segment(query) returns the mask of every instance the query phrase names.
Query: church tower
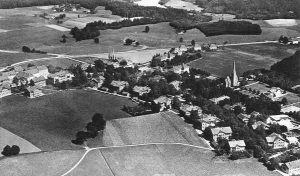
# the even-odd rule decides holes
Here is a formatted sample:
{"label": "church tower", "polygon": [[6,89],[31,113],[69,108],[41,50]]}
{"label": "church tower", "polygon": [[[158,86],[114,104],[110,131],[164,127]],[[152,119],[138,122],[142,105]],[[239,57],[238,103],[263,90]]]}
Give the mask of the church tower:
{"label": "church tower", "polygon": [[232,82],[232,86],[235,87],[239,85],[238,77],[236,71],[235,60],[233,63],[233,67]]}

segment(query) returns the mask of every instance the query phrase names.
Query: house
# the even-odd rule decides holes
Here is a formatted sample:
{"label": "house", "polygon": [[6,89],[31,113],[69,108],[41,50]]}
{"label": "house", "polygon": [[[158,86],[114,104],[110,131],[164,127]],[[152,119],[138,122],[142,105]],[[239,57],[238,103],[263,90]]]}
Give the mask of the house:
{"label": "house", "polygon": [[223,138],[229,140],[230,136],[231,138],[232,133],[232,129],[229,127],[215,127],[217,128],[212,128],[211,131],[213,136],[213,140],[216,141],[217,141],[218,138]]}
{"label": "house", "polygon": [[243,151],[245,150],[246,145],[244,141],[245,140],[231,140],[233,141],[229,141],[228,143],[230,147],[230,152]]}
{"label": "house", "polygon": [[286,126],[288,130],[289,130],[293,129],[294,125],[293,124],[291,121],[292,119],[287,115],[283,114],[281,115],[272,115],[268,117],[266,121],[268,125],[269,124],[278,124],[282,126]]}
{"label": "house", "polygon": [[289,107],[285,107],[281,108],[281,112],[283,113],[296,112],[300,112],[300,108],[295,106],[287,106]]}
{"label": "house", "polygon": [[278,87],[274,87],[272,88],[268,91],[263,94],[268,97],[272,100],[274,101],[279,98],[285,95],[286,93],[287,92],[283,90]]}
{"label": "house", "polygon": [[124,92],[126,91],[122,92],[122,95],[128,97],[130,97],[130,93],[128,92]]}
{"label": "house", "polygon": [[117,81],[113,80],[111,83],[111,86],[114,91],[120,92],[126,87],[129,85],[128,82],[124,81]]}
{"label": "house", "polygon": [[299,146],[299,142],[297,138],[295,137],[287,137],[286,140],[288,143],[289,144]]}
{"label": "house", "polygon": [[270,126],[265,123],[261,121],[256,121],[258,122],[254,122],[254,124],[252,126],[253,129],[255,130],[260,126],[264,128],[265,130],[269,129]]}
{"label": "house", "polygon": [[226,95],[216,98],[208,99],[211,101],[216,104],[217,104],[221,101],[225,100],[226,99],[230,99],[230,97],[228,96],[224,96]]}
{"label": "house", "polygon": [[25,82],[29,82],[30,80],[34,78],[35,77],[31,74],[27,72],[21,71],[22,72],[18,72],[15,77],[19,80],[24,84]]}
{"label": "house", "polygon": [[190,116],[191,115],[191,111],[197,111],[198,115],[201,115],[202,113],[202,109],[200,107],[192,105],[184,104],[182,104],[180,108],[180,111],[187,116]]}
{"label": "house", "polygon": [[219,119],[215,116],[211,115],[203,114],[199,120],[198,118],[198,122],[200,122],[201,130],[203,131],[208,127],[214,127],[217,125],[215,124],[219,122]]}
{"label": "house", "polygon": [[272,134],[266,137],[266,139],[268,146],[272,147],[273,149],[277,149],[286,148],[287,146],[287,144],[285,140],[281,135],[274,133],[272,133]]}
{"label": "house", "polygon": [[9,85],[10,84],[4,84],[0,86],[0,98],[2,98],[8,96],[12,94],[11,89]]}
{"label": "house", "polygon": [[84,71],[88,70],[87,69],[90,65],[91,64],[84,63],[80,65],[81,69]]}
{"label": "house", "polygon": [[175,80],[175,81],[170,82],[169,84],[175,86],[173,87],[177,90],[180,90],[180,85],[183,83],[180,81]]}
{"label": "house", "polygon": [[106,87],[101,87],[101,89],[100,90],[108,92],[110,90]]}
{"label": "house", "polygon": [[55,84],[64,82],[69,81],[71,81],[74,76],[73,74],[67,71],[63,71],[64,70],[51,74],[48,75],[48,80],[50,84]]}
{"label": "house", "polygon": [[282,164],[281,168],[283,171],[289,175],[299,175],[300,173],[300,161],[299,159],[294,161],[293,161]]}
{"label": "house", "polygon": [[162,96],[154,100],[155,105],[156,104],[159,104],[160,106],[160,111],[162,111],[166,109],[169,109],[171,106],[172,101],[171,98],[169,98],[165,96]]}
{"label": "house", "polygon": [[134,93],[139,95],[140,96],[145,95],[143,94],[148,94],[151,90],[151,88],[146,86],[135,86],[133,89],[133,91]]}
{"label": "house", "polygon": [[247,114],[241,113],[240,114],[239,113],[237,117],[242,121],[247,124],[248,123],[251,116]]}
{"label": "house", "polygon": [[293,137],[300,137],[300,134],[297,133],[292,131],[288,131],[290,132],[285,132],[281,134],[286,138]]}
{"label": "house", "polygon": [[40,87],[34,86],[30,86],[28,87],[27,87],[25,91],[25,95],[29,97],[30,98],[34,98],[39,97],[44,95],[40,89],[38,88]]}
{"label": "house", "polygon": [[210,44],[209,46],[209,50],[212,51],[216,51],[218,48],[219,47],[215,44]]}
{"label": "house", "polygon": [[25,69],[21,66],[14,66],[15,73],[16,72],[20,72],[24,70]]}
{"label": "house", "polygon": [[174,66],[170,69],[167,71],[173,71],[174,73],[181,74],[185,72],[190,73],[190,67],[186,64],[181,64],[183,65]]}
{"label": "house", "polygon": [[38,74],[38,76],[44,76],[42,77],[47,78],[49,74],[48,68],[44,65],[40,66],[37,66]]}
{"label": "house", "polygon": [[200,45],[196,43],[193,47],[194,51],[202,51],[202,49],[201,45]]}
{"label": "house", "polygon": [[46,86],[46,80],[44,76],[38,76],[40,77],[35,77],[31,80],[33,81],[35,86],[43,87]]}
{"label": "house", "polygon": [[2,76],[6,77],[10,80],[12,80],[17,74],[18,73],[13,70],[10,71],[6,72],[2,72]]}
{"label": "house", "polygon": [[100,88],[101,87],[105,80],[106,79],[102,76],[100,76],[96,78],[92,78],[92,82],[94,83],[94,87],[96,88]]}
{"label": "house", "polygon": [[32,66],[34,67],[29,67],[27,71],[26,69],[24,72],[29,74],[32,75],[34,76],[32,77],[36,77],[40,76],[39,73],[39,71],[36,66]]}

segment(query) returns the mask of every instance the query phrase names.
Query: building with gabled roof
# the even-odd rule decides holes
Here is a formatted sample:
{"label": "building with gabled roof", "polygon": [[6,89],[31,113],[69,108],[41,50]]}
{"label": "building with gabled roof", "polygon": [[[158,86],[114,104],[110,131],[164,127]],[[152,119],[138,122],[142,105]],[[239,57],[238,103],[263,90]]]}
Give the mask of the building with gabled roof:
{"label": "building with gabled roof", "polygon": [[241,113],[236,116],[242,121],[247,124],[248,123],[251,116],[247,114]]}
{"label": "building with gabled roof", "polygon": [[9,80],[12,80],[17,74],[18,73],[13,70],[6,72],[2,72],[2,76],[7,77],[8,77]]}
{"label": "building with gabled roof", "polygon": [[193,111],[197,111],[198,115],[201,115],[202,113],[202,109],[198,106],[186,104],[182,104],[180,108],[180,111],[182,111],[184,115],[185,114],[186,116],[190,116],[191,112]]}
{"label": "building with gabled roof", "polygon": [[268,130],[270,126],[265,123],[261,121],[257,121],[253,123],[255,124],[252,125],[252,127],[254,130],[261,126],[262,127],[266,130],[267,128]]}
{"label": "building with gabled roof", "polygon": [[232,135],[232,131],[231,127],[215,127],[217,128],[212,128],[211,131],[213,136],[213,140],[216,141],[217,141],[218,138],[223,138],[229,140],[229,139]]}
{"label": "building with gabled roof", "polygon": [[200,127],[203,132],[207,127],[215,127],[216,125],[220,120],[215,116],[208,114],[202,114],[200,118],[201,119],[196,120],[200,123]]}
{"label": "building with gabled roof", "polygon": [[43,76],[38,76],[40,77],[35,77],[31,80],[33,81],[35,86],[43,87],[46,86],[46,78]]}
{"label": "building with gabled roof", "polygon": [[272,115],[268,117],[266,121],[268,125],[269,124],[278,124],[282,126],[286,126],[288,129],[289,130],[293,129],[294,127],[293,123],[291,122],[292,118],[287,115],[283,114],[279,115]]}
{"label": "building with gabled roof", "polygon": [[272,134],[266,137],[266,139],[268,146],[272,147],[274,149],[278,149],[285,148],[287,147],[287,143],[283,137],[279,134],[275,133],[272,133]]}
{"label": "building with gabled roof", "polygon": [[8,96],[12,94],[10,85],[7,83],[5,83],[1,85],[0,88],[0,98],[2,98]]}
{"label": "building with gabled roof", "polygon": [[190,67],[186,64],[180,64],[182,65],[174,66],[170,69],[167,71],[171,71],[178,74],[181,74],[185,72],[190,73]]}
{"label": "building with gabled roof", "polygon": [[143,94],[148,94],[151,90],[151,88],[146,86],[135,86],[133,89],[133,91],[134,93],[139,95],[140,96],[145,95]]}
{"label": "building with gabled roof", "polygon": [[25,95],[29,97],[30,98],[34,98],[39,97],[44,95],[40,89],[38,88],[40,87],[34,86],[30,86],[26,88],[25,91]]}
{"label": "building with gabled roof", "polygon": [[211,101],[216,104],[217,104],[221,101],[225,100],[226,99],[230,99],[230,97],[228,96],[223,95],[223,96],[215,98],[208,99]]}
{"label": "building with gabled roof", "polygon": [[71,81],[74,76],[73,74],[67,71],[61,70],[61,71],[51,74],[48,75],[48,82],[51,84],[61,83],[67,81]]}
{"label": "building with gabled roof", "polygon": [[281,166],[281,169],[286,173],[289,175],[299,175],[300,173],[300,161],[299,159],[297,160],[285,163]]}
{"label": "building with gabled roof", "polygon": [[111,86],[114,91],[121,92],[125,87],[129,85],[128,82],[124,81],[117,81],[113,80],[110,85],[111,85]]}
{"label": "building with gabled roof", "polygon": [[180,81],[176,80],[169,83],[169,84],[173,85],[176,90],[180,90],[180,85],[183,83]]}
{"label": "building with gabled roof", "polygon": [[296,112],[300,112],[300,108],[295,106],[287,106],[289,107],[285,107],[281,108],[281,112],[283,113]]}
{"label": "building with gabled roof", "polygon": [[245,140],[231,140],[233,141],[228,141],[228,143],[230,147],[230,151],[233,152],[240,151],[244,151],[246,146],[245,142],[243,141]]}
{"label": "building with gabled roof", "polygon": [[96,78],[92,78],[92,82],[94,83],[94,87],[96,88],[100,88],[103,84],[105,80],[105,77],[101,76],[100,76]]}
{"label": "building with gabled roof", "polygon": [[159,104],[160,106],[160,111],[162,111],[166,109],[169,109],[171,107],[172,99],[168,97],[164,96],[160,96],[160,97],[152,101],[156,104]]}

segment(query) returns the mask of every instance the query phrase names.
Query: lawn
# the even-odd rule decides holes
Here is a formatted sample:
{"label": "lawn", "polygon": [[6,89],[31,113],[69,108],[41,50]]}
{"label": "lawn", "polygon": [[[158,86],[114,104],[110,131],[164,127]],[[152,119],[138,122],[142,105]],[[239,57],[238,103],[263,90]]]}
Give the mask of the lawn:
{"label": "lawn", "polygon": [[[74,139],[76,133],[81,130],[84,130],[85,125],[90,121],[94,113],[103,113],[105,118],[108,120],[120,118],[129,117],[130,115],[122,111],[121,109],[123,105],[127,105],[132,106],[136,104],[127,99],[109,95],[93,91],[75,90],[73,91],[65,91],[33,99],[29,99],[21,96],[10,96],[1,99],[0,110],[1,108],[0,121],[0,126],[25,139],[29,141],[42,150],[48,150],[46,151],[56,150],[78,148],[78,147],[71,144],[71,139]],[[93,143],[98,146],[103,142],[99,140],[97,140]]]}
{"label": "lawn", "polygon": [[269,69],[271,65],[278,61],[277,59],[265,56],[244,52],[243,52],[236,50],[229,49],[225,49],[224,51],[209,52],[203,53],[203,58],[201,59],[196,60],[188,64],[193,68],[197,68],[218,76],[223,77],[229,76],[232,72],[233,68],[233,61],[237,62],[236,63],[236,67],[237,73],[238,75],[242,75],[242,73],[248,70],[251,70],[260,68],[264,68]]}

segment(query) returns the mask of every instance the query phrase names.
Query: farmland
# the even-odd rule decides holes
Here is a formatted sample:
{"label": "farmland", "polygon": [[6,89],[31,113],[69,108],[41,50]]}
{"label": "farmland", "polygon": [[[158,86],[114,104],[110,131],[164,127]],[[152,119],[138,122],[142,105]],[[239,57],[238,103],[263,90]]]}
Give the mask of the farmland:
{"label": "farmland", "polygon": [[[25,139],[29,141],[42,150],[54,150],[76,148],[78,148],[71,144],[71,139],[73,139],[78,131],[83,130],[85,126],[91,119],[94,112],[103,113],[105,118],[109,120],[111,119],[128,117],[131,116],[121,110],[123,105],[135,105],[130,100],[93,91],[76,90],[74,91],[65,91],[33,99],[28,99],[22,96],[10,96],[1,99],[1,103],[0,126]],[[94,143],[97,144],[101,143],[101,141]]]}
{"label": "farmland", "polygon": [[[121,147],[113,147],[94,149],[90,151],[74,170],[72,170],[68,175],[73,176],[104,175],[110,176],[114,175],[118,176],[127,175],[137,176],[142,175],[148,176],[159,175],[168,175],[172,176],[177,175],[194,176],[221,175],[232,176],[237,175],[250,176],[254,175],[275,176],[279,176],[279,173],[269,171],[260,163],[253,159],[247,159],[236,161],[223,161],[214,158],[214,153],[210,151],[193,147],[175,144],[158,144],[154,145],[131,146]],[[39,175],[47,163],[57,161],[55,158],[61,159],[59,152],[53,152],[48,155],[41,153],[32,158],[31,165],[35,165],[38,163],[44,163],[38,167],[33,169],[35,171],[33,175]],[[68,171],[65,166],[67,166],[65,162],[73,163],[79,160],[75,157],[68,160],[59,161],[64,167],[56,169],[57,176]],[[25,168],[17,165],[12,161],[7,159],[6,161],[10,164],[15,176],[20,176]],[[24,157],[14,159],[20,162],[24,161]],[[43,159],[50,155],[51,159],[47,160]],[[4,170],[5,175],[9,170]],[[80,152],[82,155],[82,151],[73,151],[76,152]],[[0,166],[2,163],[0,160]],[[53,173],[53,171],[48,172]]]}
{"label": "farmland", "polygon": [[3,67],[8,66],[14,63],[19,62],[26,60],[32,59],[36,59],[45,57],[46,56],[42,54],[30,53],[1,53],[0,51],[0,67]]}

